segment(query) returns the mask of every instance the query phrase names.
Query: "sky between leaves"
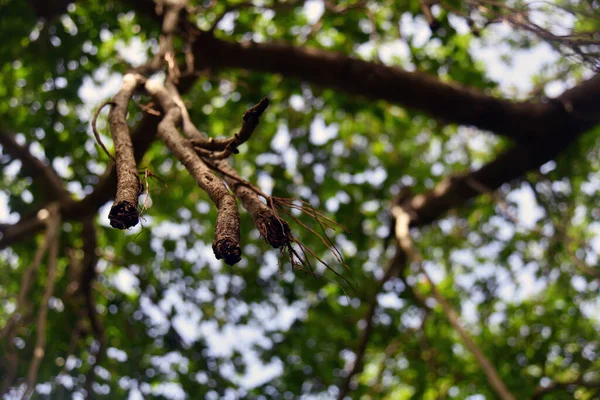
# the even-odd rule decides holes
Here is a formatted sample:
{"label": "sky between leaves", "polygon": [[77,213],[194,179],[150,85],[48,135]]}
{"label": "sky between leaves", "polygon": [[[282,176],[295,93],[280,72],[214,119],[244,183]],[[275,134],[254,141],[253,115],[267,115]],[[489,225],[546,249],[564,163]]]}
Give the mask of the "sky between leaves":
{"label": "sky between leaves", "polygon": [[[175,289],[167,293],[159,306],[141,304],[158,325],[166,323],[165,311],[173,307],[181,313],[171,321],[185,342],[192,342],[200,337],[208,338],[208,348],[216,355],[226,355],[239,350],[250,367],[245,375],[238,379],[242,387],[251,388],[264,383],[282,372],[282,362],[278,360],[265,364],[251,348],[266,341],[263,330],[246,326],[226,326],[221,332],[214,323],[201,323],[201,316],[193,308],[189,308]],[[525,97],[532,87],[531,78],[543,65],[552,63],[558,56],[543,42],[532,49],[516,51],[510,66],[501,60],[503,52],[516,50],[500,44],[510,28],[499,26],[487,38],[472,40],[471,54],[483,63],[489,76],[499,83],[503,92],[514,97]],[[78,93],[85,105],[79,112],[88,116],[99,103],[115,94],[119,87],[122,76],[103,67],[95,72],[94,80],[86,78]],[[498,293],[505,301],[522,301],[536,294],[546,286],[536,277],[534,269],[524,266],[518,269],[518,287],[508,280],[503,281]],[[524,185],[511,191],[506,199],[517,204],[518,217],[524,230],[531,229],[543,214],[537,205],[531,190]],[[264,324],[279,330],[287,330],[296,318],[302,317],[306,310],[306,304],[298,302],[292,305],[282,304],[277,315],[265,315]],[[321,145],[337,137],[337,126],[325,124],[323,119],[316,117],[310,125],[310,141],[316,145]],[[414,36],[417,41],[424,43],[429,39],[430,31],[426,22],[420,18],[413,20],[408,14],[402,17],[402,28],[405,34]],[[122,57],[133,65],[139,65],[146,61],[144,43],[134,39],[127,45],[117,46]],[[379,58],[384,61],[405,60],[408,50],[404,41],[389,42],[379,48]],[[112,278],[112,284],[125,294],[135,291],[138,281],[130,269],[122,268]],[[153,234],[159,237],[178,238],[190,230],[189,226],[166,221],[153,228]],[[281,126],[271,141],[272,148],[285,155],[290,145],[291,137],[285,126]],[[304,10],[309,21],[316,21],[324,11],[320,1],[312,0],[305,3]],[[181,388],[173,384],[164,384],[154,389],[168,398],[177,399],[186,397]],[[0,191],[0,222],[15,222],[18,218],[8,210],[6,195]],[[563,82],[555,81],[546,85],[546,95],[553,98],[575,82],[569,81]],[[183,359],[175,354],[154,361],[163,368],[180,367]],[[383,308],[398,308],[401,300],[389,293],[380,295],[379,302]],[[476,318],[474,301],[467,301],[462,304],[461,317],[468,322]],[[262,268],[266,277],[278,272],[277,259],[268,255]],[[493,138],[474,131],[472,145],[485,149]],[[54,160],[53,166],[60,175],[68,175],[69,160],[65,158]],[[588,305],[586,312],[588,317],[600,322],[600,301]],[[268,194],[274,183],[271,177],[264,174],[258,176],[259,186]],[[457,254],[462,264],[475,263],[475,254],[467,249]],[[432,263],[426,266],[436,282],[442,282],[445,273]],[[600,255],[600,224],[595,224],[595,234],[590,243],[596,253]],[[499,236],[511,236],[515,228],[510,224],[499,221]],[[219,24],[219,29],[230,31],[235,21],[235,13],[232,13]],[[109,203],[100,209],[100,222],[108,227]],[[473,284],[474,276],[465,275],[456,277],[460,285],[467,287]],[[356,51],[366,58],[373,52],[373,46],[367,42]],[[369,181],[385,179],[385,171],[377,170],[364,178]],[[285,159],[287,169],[293,170],[298,157],[290,152]],[[304,107],[304,100],[299,95],[290,99],[291,106],[299,110]],[[210,262],[213,253],[209,246],[204,246],[210,267],[217,271],[219,262]],[[346,199],[342,198],[332,199],[324,205],[331,211]],[[229,283],[226,278],[216,280],[217,291],[225,291]],[[457,19],[452,22],[458,32],[469,30],[465,23]],[[352,255],[354,243],[342,240],[342,250]],[[483,276],[495,272],[492,267],[481,266],[477,272]],[[129,399],[142,398],[140,390],[132,386]],[[597,192],[600,188],[600,181],[592,178],[589,189]],[[8,175],[18,174],[18,163],[3,172]],[[135,237],[143,227],[139,225],[124,234]],[[76,195],[83,196],[82,187],[68,187]],[[576,288],[586,284],[573,276],[572,285]],[[109,352],[109,357],[124,357],[113,347]],[[210,206],[205,202],[199,202],[200,212]],[[152,224],[151,212],[145,216],[147,224]],[[548,170],[555,168],[552,161],[543,167]],[[418,324],[418,319],[412,323],[407,315],[407,325]],[[43,157],[43,153],[36,154],[36,148],[32,145],[34,155]],[[483,397],[475,394],[469,398],[475,400]],[[235,379],[235,371],[231,370],[231,378]],[[93,80],[103,82],[98,86]],[[494,42],[492,47],[485,42]],[[410,70],[410,65],[402,65]]]}

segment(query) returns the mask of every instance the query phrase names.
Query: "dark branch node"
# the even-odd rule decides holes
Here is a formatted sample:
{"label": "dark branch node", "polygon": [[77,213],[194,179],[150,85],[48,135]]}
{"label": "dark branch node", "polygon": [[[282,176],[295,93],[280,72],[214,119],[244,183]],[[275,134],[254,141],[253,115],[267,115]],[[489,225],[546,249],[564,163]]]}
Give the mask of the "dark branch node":
{"label": "dark branch node", "polygon": [[289,245],[293,238],[291,231],[287,222],[271,213],[265,213],[258,216],[255,221],[255,224],[261,236],[274,248],[280,248],[286,245]]}
{"label": "dark branch node", "polygon": [[139,218],[139,213],[137,205],[131,203],[126,201],[124,201],[114,205],[111,209],[109,215],[110,225],[115,228],[120,229],[127,229],[134,226],[138,224]]}
{"label": "dark branch node", "polygon": [[213,243],[213,251],[217,259],[222,259],[229,265],[233,265],[241,260],[241,250],[240,246],[239,241],[232,240],[231,238],[226,237]]}

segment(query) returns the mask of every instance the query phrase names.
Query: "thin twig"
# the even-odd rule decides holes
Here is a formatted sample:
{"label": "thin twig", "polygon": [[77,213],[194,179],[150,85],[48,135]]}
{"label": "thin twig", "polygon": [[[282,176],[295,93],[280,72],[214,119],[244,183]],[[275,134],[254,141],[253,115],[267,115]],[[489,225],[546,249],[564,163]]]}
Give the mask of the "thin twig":
{"label": "thin twig", "polygon": [[104,102],[98,107],[94,113],[91,124],[94,135],[97,142],[101,147],[107,156],[116,164],[116,161],[114,157],[107,149],[102,141],[96,125],[99,114],[104,107],[108,105],[115,105],[114,101],[109,100]]}

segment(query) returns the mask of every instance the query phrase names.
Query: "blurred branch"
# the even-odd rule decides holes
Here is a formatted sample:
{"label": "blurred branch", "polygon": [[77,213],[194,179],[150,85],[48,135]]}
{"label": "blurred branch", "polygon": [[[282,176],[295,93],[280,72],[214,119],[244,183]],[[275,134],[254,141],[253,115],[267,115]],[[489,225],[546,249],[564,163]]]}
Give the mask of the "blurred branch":
{"label": "blurred branch", "polygon": [[22,171],[33,179],[34,183],[38,185],[42,190],[45,200],[49,202],[60,199],[60,200],[67,201],[71,199],[71,195],[65,188],[62,181],[50,165],[46,165],[40,160],[31,154],[27,146],[21,146],[16,142],[14,133],[8,131],[0,127],[0,144],[4,151],[16,159],[20,160],[22,164]]}
{"label": "blurred branch", "polygon": [[100,316],[97,311],[93,290],[93,285],[97,277],[96,264],[97,266],[98,256],[96,251],[97,243],[97,236],[93,217],[84,220],[82,225],[83,247],[84,256],[83,261],[83,270],[80,281],[80,292],[83,297],[94,338],[98,344],[94,359],[86,375],[86,390],[88,399],[94,399],[93,384],[95,381],[95,368],[102,362],[106,349],[107,341],[103,324]]}
{"label": "blurred branch", "polygon": [[31,307],[29,295],[44,256],[48,251],[48,279],[38,315],[37,343],[34,349],[34,357],[29,370],[27,384],[34,382],[40,362],[44,352],[45,342],[45,326],[47,313],[48,301],[53,292],[56,273],[56,265],[58,257],[58,240],[60,224],[60,217],[57,203],[53,203],[46,209],[42,209],[39,213],[39,219],[47,228],[43,242],[38,246],[32,262],[24,272],[21,281],[19,294],[17,299],[15,312],[10,317],[5,327],[0,332],[0,340],[6,338],[7,354],[3,358],[9,372],[5,377],[0,391],[0,395],[5,394],[14,383],[16,377],[18,360],[14,343],[19,327],[22,326],[31,313]]}
{"label": "blurred branch", "polygon": [[436,3],[429,0],[420,0],[421,9],[424,16],[429,26],[431,31],[434,32],[438,29],[440,25],[439,21],[436,20],[431,10],[433,3]]}
{"label": "blurred branch", "polygon": [[384,357],[379,366],[376,378],[374,384],[370,387],[374,398],[382,392],[383,388],[382,383],[386,365],[389,359],[397,352],[399,347],[400,347],[398,339],[395,339],[387,346],[384,355]]}
{"label": "blurred branch", "polygon": [[[527,144],[535,137],[548,141],[550,137],[574,137],[598,123],[600,118],[591,104],[598,104],[600,93],[600,77],[593,78],[581,84],[578,90],[567,91],[578,94],[577,102],[563,102],[563,107],[558,107],[552,102],[514,102],[496,98],[471,88],[463,87],[456,83],[443,82],[425,73],[405,71],[399,68],[356,59],[341,53],[280,43],[235,42],[216,38],[211,32],[205,32],[188,23],[185,28],[194,37],[193,50],[196,71],[219,68],[236,68],[271,73],[281,74],[287,77],[294,77],[307,82],[376,100],[384,100],[424,112],[447,123],[470,125],[502,135]],[[158,19],[150,0],[122,0],[138,12]],[[580,107],[579,102],[587,103],[589,107],[585,117],[579,119]],[[566,115],[561,109],[568,110]]]}
{"label": "blurred branch", "polygon": [[423,257],[416,248],[414,248],[410,234],[410,224],[411,218],[408,211],[399,206],[394,206],[392,211],[396,221],[395,226],[395,235],[398,242],[399,249],[405,253],[408,260],[413,261],[418,265],[420,271],[425,277],[431,289],[435,299],[440,304],[450,323],[461,338],[466,346],[473,355],[483,371],[492,387],[500,399],[505,400],[517,400],[514,396],[508,389],[500,377],[497,371],[460,323],[458,314],[441,294],[427,272],[423,265]]}
{"label": "blurred branch", "polygon": [[383,289],[385,283],[393,277],[402,275],[407,264],[405,255],[401,251],[396,251],[394,257],[390,260],[385,268],[384,276],[378,281],[374,292],[368,301],[368,308],[362,320],[365,321],[365,327],[362,332],[355,351],[355,359],[352,367],[344,379],[339,388],[338,400],[343,400],[349,394],[352,389],[352,379],[363,371],[364,363],[364,359],[368,343],[369,343],[373,329],[374,318],[378,303],[377,297]]}
{"label": "blurred branch", "polygon": [[156,18],[162,16],[162,23],[161,34],[159,38],[159,49],[151,61],[144,65],[134,69],[134,71],[142,75],[147,76],[158,71],[166,64],[168,76],[174,83],[178,84],[181,77],[180,70],[175,59],[175,50],[173,42],[175,34],[181,22],[180,18],[182,11],[186,9],[187,5],[187,0],[157,0],[153,12]]}
{"label": "blurred branch", "polygon": [[28,369],[26,384],[26,389],[22,398],[29,398],[32,394],[34,390],[41,361],[45,354],[46,338],[46,331],[48,308],[50,298],[53,294],[56,280],[59,251],[59,239],[60,215],[57,208],[50,211],[48,219],[48,229],[53,235],[48,254],[48,260],[47,264],[48,274],[45,284],[45,287],[38,314],[36,325],[36,343],[34,348],[33,357]]}
{"label": "blurred branch", "polygon": [[224,157],[215,157],[215,153],[207,151],[220,150],[222,155],[226,155],[249,138],[258,123],[258,119],[268,105],[268,99],[264,98],[256,105],[245,112],[243,117],[244,121],[241,131],[232,139],[217,139],[209,138],[195,126],[183,101],[177,89],[171,82],[167,82],[166,87],[174,101],[180,109],[181,113],[183,131],[195,148],[196,153],[205,157],[204,161],[207,166],[221,175],[229,187],[240,201],[245,209],[251,214],[256,227],[263,238],[274,248],[280,248],[289,244],[291,234],[287,222],[277,216],[273,209],[260,200],[259,195],[269,202],[269,197],[258,188],[243,179]]}
{"label": "blurred branch", "polygon": [[68,5],[74,1],[72,0],[28,0],[29,5],[32,7],[37,17],[43,18],[47,20],[51,20],[58,16],[67,12]]}
{"label": "blurred branch", "polygon": [[[533,102],[516,103],[492,97],[472,89],[442,82],[428,75],[352,58],[343,54],[323,50],[276,43],[248,43],[242,44],[219,39],[199,31],[194,46],[196,70],[211,68],[239,68],[278,74],[301,79],[311,83],[376,100],[384,100],[424,112],[447,123],[470,125],[508,137],[520,142],[526,142],[536,137],[547,137],[548,133],[566,134],[580,128],[569,127],[571,117],[563,114],[559,108],[549,103]],[[597,87],[595,92],[585,93],[590,103],[598,99]],[[583,85],[595,86],[592,79]],[[593,124],[587,124],[585,131]]]}

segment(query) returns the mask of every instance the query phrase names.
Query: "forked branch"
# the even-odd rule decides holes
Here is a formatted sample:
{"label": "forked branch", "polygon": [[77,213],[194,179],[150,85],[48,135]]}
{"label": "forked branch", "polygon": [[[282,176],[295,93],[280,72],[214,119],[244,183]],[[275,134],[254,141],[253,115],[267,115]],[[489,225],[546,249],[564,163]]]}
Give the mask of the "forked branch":
{"label": "forked branch", "polygon": [[[197,153],[203,157],[207,157],[214,160],[219,160],[228,158],[232,154],[236,154],[239,152],[237,147],[244,143],[249,139],[259,123],[259,119],[268,106],[269,102],[268,98],[264,97],[257,104],[246,111],[243,116],[243,122],[241,130],[230,139],[217,139],[198,137],[192,138],[191,141],[194,146]],[[220,151],[215,154],[214,151]]]}
{"label": "forked branch", "polygon": [[240,225],[239,216],[235,199],[228,191],[223,182],[214,175],[193,149],[190,143],[182,137],[177,128],[182,123],[182,115],[181,110],[165,87],[156,81],[148,81],[145,86],[147,91],[152,95],[163,110],[164,116],[158,127],[158,136],[167,146],[176,158],[183,164],[199,185],[209,196],[216,206],[218,210],[213,246],[213,250],[217,259],[223,258],[227,264],[233,265],[241,259],[240,236]]}

